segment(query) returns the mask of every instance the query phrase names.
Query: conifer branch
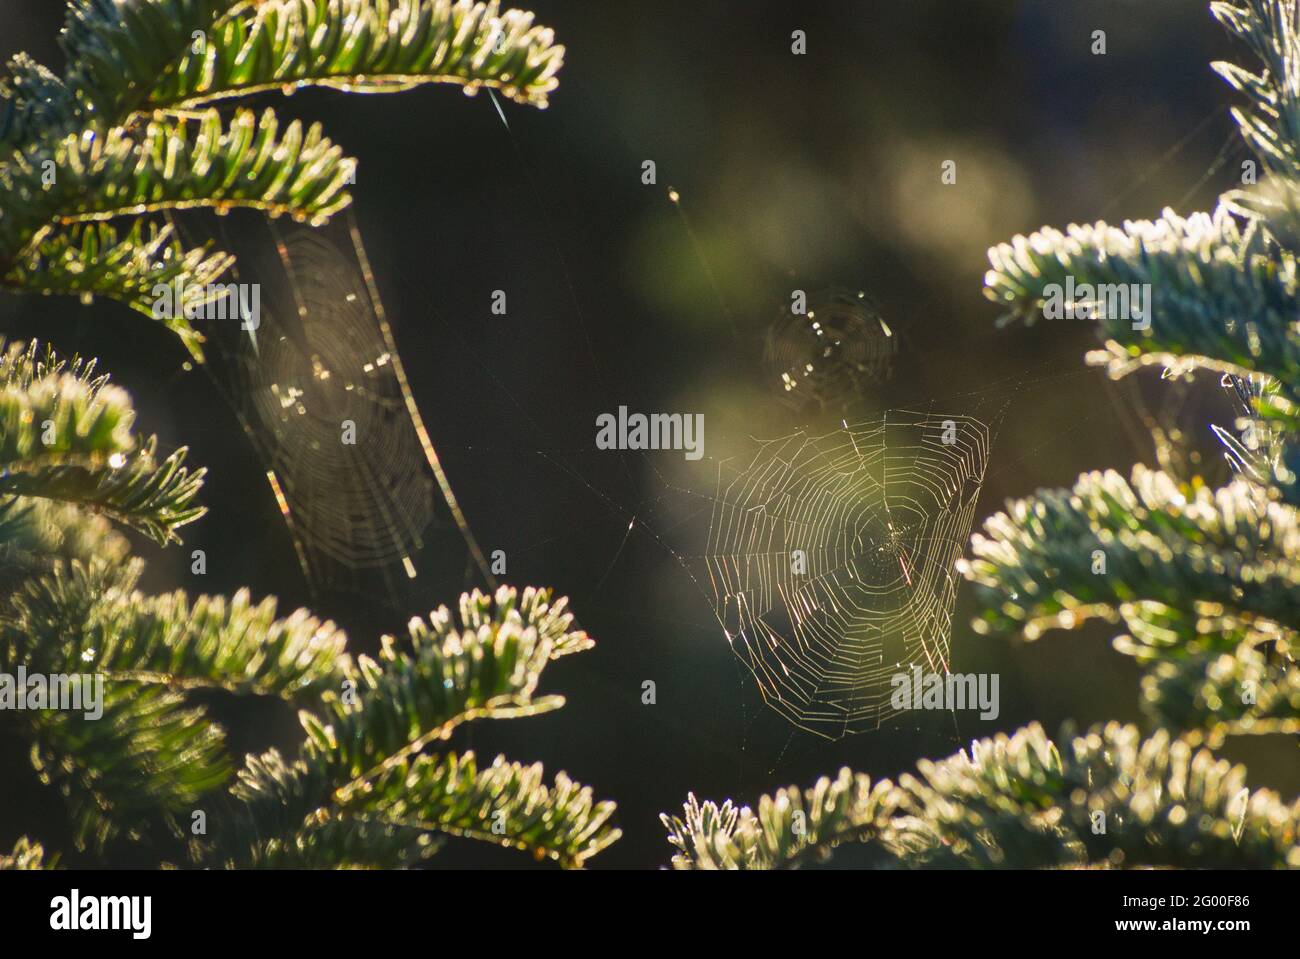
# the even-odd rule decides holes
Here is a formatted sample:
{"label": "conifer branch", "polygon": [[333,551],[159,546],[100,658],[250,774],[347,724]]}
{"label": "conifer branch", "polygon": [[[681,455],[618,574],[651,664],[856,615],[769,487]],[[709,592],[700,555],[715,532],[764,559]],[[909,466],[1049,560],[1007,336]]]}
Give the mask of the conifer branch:
{"label": "conifer branch", "polygon": [[195,50],[193,45],[150,91],[143,107],[164,110],[190,110],[225,98],[278,89],[288,92],[305,85],[327,86],[354,92],[390,92],[428,83],[455,83],[470,91],[491,86],[516,101],[544,108],[563,60],[564,47],[554,44],[553,31],[533,24],[533,14],[514,10],[499,12],[498,3],[443,0],[270,0],[241,4],[220,20]]}
{"label": "conifer branch", "polygon": [[18,839],[11,854],[5,855],[0,855],[0,870],[31,870],[52,869],[56,867],[57,855],[46,860],[42,845],[25,836]]}
{"label": "conifer branch", "polygon": [[[202,338],[187,319],[214,295],[209,288],[231,267],[235,258],[208,245],[188,250],[175,238],[171,225],[161,226],[137,218],[124,234],[108,222],[81,223],[54,229],[28,255],[13,265],[2,282],[16,292],[31,292],[49,295],[75,295],[84,299],[99,296],[117,300],[144,314],[160,320],[194,352]],[[180,298],[167,312],[156,309],[156,293],[159,286],[180,287]]]}
{"label": "conifer branch", "polygon": [[524,851],[539,859],[550,859],[567,868],[581,868],[587,860],[615,842],[622,833],[609,824],[615,809],[613,802],[595,802],[590,788],[574,782],[561,771],[548,787],[541,763],[525,766],[498,756],[489,767],[479,768],[472,751],[462,755],[420,756],[391,768],[378,778],[364,800],[345,805],[362,811],[351,814],[354,819],[478,840]]}
{"label": "conifer branch", "polygon": [[[1039,491],[1034,497],[1011,502],[972,537],[972,557],[958,568],[974,583],[983,612],[973,625],[978,632],[1016,633],[1031,641],[1051,628],[1074,628],[1092,617],[1125,622],[1132,635],[1117,638],[1116,649],[1134,657],[1148,671],[1143,681],[1143,707],[1158,724],[1217,740],[1228,733],[1300,730],[1300,670],[1293,658],[1295,630],[1300,629],[1300,612],[1293,599],[1300,586],[1300,524],[1295,507],[1276,502],[1242,479],[1218,490],[1181,487],[1165,474],[1137,466],[1131,484],[1114,472],[1084,474],[1072,490]],[[1270,661],[1260,649],[1265,643],[1280,647]]]}
{"label": "conifer branch", "polygon": [[178,450],[159,463],[155,456],[156,438],[150,437],[119,464],[90,469],[61,465],[16,471],[0,477],[0,493],[27,495],[66,502],[97,512],[147,535],[162,545],[180,541],[176,530],[200,518],[207,510],[196,502],[205,470],[189,471],[183,465],[186,449]]}
{"label": "conifer branch", "polygon": [[200,38],[210,31],[220,17],[245,4],[245,0],[72,0],[60,41],[68,63],[65,85],[77,95],[82,122],[96,123],[102,128],[122,123],[145,102],[157,79],[171,69]]}
{"label": "conifer branch", "polygon": [[760,798],[757,815],[748,806],[737,807],[730,799],[719,805],[711,801],[700,803],[693,794],[689,795],[681,817],[661,814],[660,819],[667,830],[669,842],[677,851],[671,862],[676,869],[740,870],[795,868],[806,861],[826,860],[843,843],[868,843],[877,845],[882,859],[892,859],[902,848],[895,824],[904,795],[888,780],[873,784],[868,776],[856,774],[845,768],[834,779],[823,777],[807,791],[791,786]]}
{"label": "conifer branch", "polygon": [[1160,731],[1144,741],[1136,727],[1110,723],[1077,735],[1068,724],[1054,743],[1037,724],[973,743],[971,749],[937,762],[920,761],[917,775],[903,774],[896,787],[886,781],[870,787],[865,777],[843,770],[834,782],[824,778],[804,794],[792,787],[761,799],[757,815],[728,801],[720,806],[688,799],[684,818],[661,816],[675,851],[673,866],[684,869],[778,868],[792,864],[791,852],[828,854],[837,844],[860,843],[875,864],[901,867],[1036,868],[1100,868],[1183,867],[1206,868],[1300,868],[1300,801],[1287,806],[1273,791],[1247,789],[1244,768],[1219,759],[1185,739]]}
{"label": "conifer branch", "polygon": [[916,819],[937,843],[934,864],[959,864],[984,868],[1091,867],[1267,868],[1300,867],[1300,802],[1288,806],[1272,791],[1247,789],[1244,766],[1235,766],[1162,730],[1144,740],[1135,726],[1110,723],[1077,736],[1068,725],[1054,743],[1036,723],[1008,736],[1000,734],[944,761],[918,763],[918,775],[899,778]]}
{"label": "conifer branch", "polygon": [[[208,719],[203,709],[188,704],[183,696],[159,686],[105,680],[101,716],[88,719],[83,713],[54,710],[19,713],[33,742],[31,757],[41,781],[63,796],[71,814],[74,840],[79,848],[102,852],[109,841],[122,834],[137,842],[155,834],[160,824],[180,836],[179,816],[193,809],[202,797],[223,785],[231,771],[222,728]],[[78,672],[74,663],[67,672]]]}
{"label": "conifer branch", "polygon": [[[400,651],[394,637],[385,637],[379,662],[361,656],[344,692],[326,691],[319,709],[299,712],[308,739],[298,759],[289,764],[275,751],[248,761],[234,795],[245,805],[229,835],[210,853],[228,864],[260,862],[320,849],[327,839],[316,830],[339,819],[362,820],[395,840],[436,832],[481,839],[526,850],[576,867],[619,836],[608,823],[614,805],[593,802],[589,791],[559,774],[553,786],[543,785],[540,766],[523,767],[500,760],[481,772],[472,756],[436,755],[424,751],[460,725],[478,719],[529,716],[562,706],[562,697],[533,695],[542,670],[552,658],[591,644],[585,634],[573,631],[563,600],[551,604],[548,591],[527,589],[522,597],[505,586],[490,597],[477,592],[462,597],[457,618],[446,607],[410,624],[410,651]],[[412,845],[396,842],[400,856],[417,854]]]}
{"label": "conifer branch", "polygon": [[1247,144],[1255,151],[1270,172],[1286,179],[1300,178],[1300,62],[1294,53],[1300,46],[1300,8],[1295,0],[1237,0],[1211,3],[1210,10],[1228,32],[1245,45],[1260,61],[1259,73],[1228,62],[1217,62],[1211,65],[1233,88],[1247,97],[1250,104],[1246,109],[1234,107],[1233,115]]}
{"label": "conifer branch", "polygon": [[12,502],[14,497],[57,500],[103,514],[164,544],[178,539],[175,530],[204,514],[196,501],[204,471],[191,471],[183,466],[186,450],[179,450],[158,462],[154,437],[139,442],[133,434],[134,411],[128,395],[78,359],[66,363],[50,351],[40,354],[36,345],[11,344],[0,362],[0,502]]}
{"label": "conifer branch", "polygon": [[0,387],[11,387],[24,390],[36,382],[60,374],[67,374],[83,382],[94,391],[108,384],[109,376],[96,373],[97,361],[76,355],[70,358],[62,357],[47,344],[43,345],[35,340],[28,342],[16,341],[7,343],[0,338]]}
{"label": "conifer branch", "polygon": [[322,622],[301,608],[284,618],[277,618],[274,598],[253,604],[246,589],[230,598],[201,596],[191,600],[182,592],[147,597],[136,589],[139,568],[118,569],[99,564],[73,564],[28,585],[10,600],[8,622],[1,631],[6,658],[55,672],[81,669],[97,672],[115,680],[162,686],[172,690],[219,689],[233,694],[266,696],[312,704],[323,690],[338,687],[351,668],[344,635],[332,622]]}
{"label": "conifer branch", "polygon": [[118,387],[106,386],[97,389],[71,374],[57,374],[22,387],[6,386],[0,389],[0,467],[8,470],[41,468],[60,463],[75,463],[90,466],[112,462],[120,465],[134,448],[134,439],[130,429],[134,416],[128,395]]}
{"label": "conifer branch", "polygon": [[[350,200],[342,185],[351,177],[355,162],[323,136],[319,123],[305,129],[295,120],[283,128],[271,109],[258,116],[241,108],[228,123],[213,109],[192,118],[161,117],[149,120],[138,135],[118,126],[100,135],[70,135],[48,146],[37,144],[0,171],[0,184],[8,189],[6,216],[0,219],[0,258],[21,261],[44,241],[55,226],[194,207],[259,209],[273,216],[288,214],[297,219],[321,223]],[[58,171],[53,183],[43,181],[47,162]]]}
{"label": "conifer branch", "polygon": [[122,564],[129,552],[129,544],[106,517],[86,514],[73,505],[25,497],[0,497],[0,582],[8,589],[14,576],[21,582],[35,573],[48,571],[60,561],[78,561],[84,563],[100,558],[112,564]]}
{"label": "conifer branch", "polygon": [[[208,249],[184,250],[173,238],[138,219],[146,214],[196,207],[245,207],[321,224],[352,201],[344,185],[355,181],[355,163],[322,135],[319,126],[280,125],[273,112],[238,110],[227,126],[211,104],[274,89],[290,92],[311,84],[356,92],[389,92],[429,83],[460,84],[468,94],[488,86],[521,103],[545,108],[565,51],[531,13],[461,0],[72,0],[61,42],[69,64],[63,78],[23,54],[10,61],[11,81],[0,80],[0,189],[7,197],[0,219],[0,286],[16,290],[108,296],[152,315],[151,291],[159,283],[177,282],[195,298],[232,264],[229,255]],[[181,308],[163,319],[201,362],[200,339]],[[133,220],[123,234],[103,222],[117,219]]]}
{"label": "conifer branch", "polygon": [[[1276,379],[1287,400],[1300,401],[1300,291],[1295,258],[1290,253],[1266,250],[1258,231],[1243,228],[1225,204],[1212,215],[1197,214],[1184,218],[1167,209],[1158,221],[1127,221],[1119,228],[1107,224],[1071,225],[1062,232],[1049,227],[989,249],[991,268],[985,279],[985,295],[1004,308],[1003,322],[1017,318],[1030,326],[1043,317],[1053,291],[1102,287],[1147,288],[1151,295],[1141,322],[1119,311],[1095,310],[1090,318],[1108,349],[1090,354],[1088,362],[1107,366],[1114,377],[1147,366],[1201,367],[1238,374],[1256,372]],[[1078,310],[1089,305],[1081,299],[1061,300],[1061,304]]]}
{"label": "conifer branch", "polygon": [[979,620],[984,631],[1019,632],[1032,640],[1047,628],[1076,625],[1086,618],[1117,610],[1120,604],[1153,601],[1178,609],[1198,600],[1217,604],[1244,617],[1264,617],[1290,628],[1300,628],[1300,613],[1292,599],[1300,581],[1300,522],[1293,508],[1270,502],[1242,480],[1217,490],[1181,487],[1165,474],[1137,465],[1129,482],[1113,471],[1084,474],[1071,490],[1040,491],[1034,497],[1013,501],[984,523],[983,532],[972,536],[973,559],[963,561],[960,568],[973,583],[984,611]]}
{"label": "conifer branch", "polygon": [[12,80],[0,79],[0,158],[5,158],[24,143],[33,141],[51,131],[70,128],[76,113],[75,98],[61,78],[25,53],[18,53],[6,63]]}

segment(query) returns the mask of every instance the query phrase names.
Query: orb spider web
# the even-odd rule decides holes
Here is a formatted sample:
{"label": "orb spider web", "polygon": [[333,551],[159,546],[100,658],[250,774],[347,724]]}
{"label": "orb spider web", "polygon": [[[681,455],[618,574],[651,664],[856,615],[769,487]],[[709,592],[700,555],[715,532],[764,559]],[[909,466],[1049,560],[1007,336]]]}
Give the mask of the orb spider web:
{"label": "orb spider web", "polygon": [[782,306],[764,336],[763,362],[766,373],[783,403],[795,409],[841,407],[865,391],[883,385],[891,378],[898,347],[897,338],[865,292],[832,287],[810,295],[805,314],[795,313],[788,304]]}
{"label": "orb spider web", "polygon": [[[276,252],[268,258],[253,229],[243,239],[233,280],[260,285],[262,305],[253,330],[234,322],[204,329],[210,356],[205,368],[232,407],[261,462],[307,581],[314,591],[325,589],[380,596],[400,607],[409,583],[421,573],[418,560],[430,536],[451,528],[436,506],[435,486],[470,552],[464,578],[476,567],[489,586],[496,583],[455,498],[410,390],[355,221],[348,215],[345,226],[281,229],[263,216]],[[228,250],[237,246],[223,226],[219,246]]]}
{"label": "orb spider web", "polygon": [[705,557],[714,610],[732,649],[753,675],[765,702],[796,726],[829,739],[878,728],[898,712],[890,706],[891,677],[916,665],[929,672],[948,672],[952,612],[957,585],[954,569],[968,539],[988,459],[989,430],[971,417],[896,411],[817,437],[801,432],[762,444],[749,460],[720,463]]}
{"label": "orb spider web", "polygon": [[[387,350],[377,336],[361,276],[335,246],[310,230],[295,230],[277,243],[293,293],[300,329],[292,331],[286,317],[268,312],[254,336],[244,339],[237,367],[243,416],[260,427],[256,432],[276,496],[312,567],[376,568],[400,561],[408,575],[414,575],[412,556],[423,546],[423,533],[434,520],[432,479],[425,474]],[[324,578],[337,578],[321,568]]]}

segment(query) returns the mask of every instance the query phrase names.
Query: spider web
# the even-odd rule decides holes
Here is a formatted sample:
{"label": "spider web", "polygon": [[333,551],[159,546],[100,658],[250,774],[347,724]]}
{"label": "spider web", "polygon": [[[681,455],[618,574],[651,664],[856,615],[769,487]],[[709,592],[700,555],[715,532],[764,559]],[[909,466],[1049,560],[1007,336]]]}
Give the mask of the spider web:
{"label": "spider web", "polygon": [[930,672],[947,672],[956,582],[953,569],[968,539],[989,453],[989,430],[971,417],[897,411],[817,437],[799,433],[762,444],[750,460],[720,463],[705,557],[714,609],[732,649],[752,673],[766,702],[797,726],[830,739],[879,727],[897,712],[890,706],[891,676],[917,665]]}
{"label": "spider web", "polygon": [[[955,416],[957,442],[935,441],[937,414],[893,412],[820,436],[802,432],[761,444],[754,455],[719,462],[713,495],[678,485],[642,455],[616,454],[621,472],[603,482],[591,451],[512,449],[507,459],[530,452],[592,496],[602,510],[592,525],[617,527],[612,556],[590,592],[599,594],[633,536],[649,537],[692,575],[720,624],[765,701],[794,725],[830,739],[880,727],[895,714],[889,705],[890,676],[915,664],[938,672],[948,667],[955,583],[953,566],[967,541],[988,457],[989,430],[974,418]],[[391,383],[350,366],[354,389],[339,395],[320,381],[313,358],[328,355],[335,317],[350,317],[346,332],[368,331],[352,352],[381,371],[383,310],[364,265],[325,252],[294,236],[279,242],[282,271],[290,283],[292,308],[264,312],[258,354],[241,341],[224,356],[236,360],[229,390],[263,459],[309,580],[354,587],[363,572],[380,573],[394,594],[409,573],[409,559],[426,540],[450,528],[410,452],[420,446],[422,423],[401,421]],[[763,368],[784,404],[804,411],[848,408],[866,390],[890,380],[899,344],[869,303],[852,302],[834,287],[813,296],[809,317],[791,318],[786,304],[763,340]],[[380,458],[354,457],[352,470],[319,456],[308,435],[336,444],[339,418],[369,424],[361,433],[391,437]],[[670,501],[705,503],[697,521],[708,519],[708,550],[679,551],[670,542],[679,520]],[[599,384],[603,377],[559,243],[548,226],[553,250]],[[1037,386],[1028,370],[1021,378],[948,398],[961,400],[1025,393]],[[483,374],[503,392],[540,437],[549,432],[486,362]],[[509,124],[496,106],[527,183],[544,218],[546,208]],[[286,383],[310,396],[301,414],[271,387]],[[1086,373],[1072,353],[1066,370],[1042,374],[1043,386]],[[571,523],[548,537],[514,550],[546,549],[575,535]],[[698,244],[691,241],[735,334],[736,324]],[[637,462],[657,477],[657,490],[638,489],[632,478]],[[790,555],[798,548],[806,554],[806,573],[795,574]],[[347,366],[336,358],[319,364],[332,373]],[[364,310],[347,298],[361,289]],[[669,197],[691,230],[674,190]],[[293,332],[270,342],[277,326]],[[947,402],[914,396],[911,403]],[[432,508],[420,504],[421,484]]]}
{"label": "spider web", "polygon": [[812,406],[845,409],[868,389],[886,383],[891,377],[899,342],[865,292],[833,287],[811,294],[805,314],[795,314],[788,303],[783,303],[764,335],[763,365],[783,402],[797,410]]}
{"label": "spider web", "polygon": [[[587,497],[587,517],[576,525],[568,516],[511,553],[547,552],[552,566],[556,545],[581,539],[587,550],[601,531],[608,561],[587,587],[567,590],[583,608],[597,608],[612,571],[623,563],[630,541],[650,541],[678,564],[716,613],[707,623],[675,616],[664,627],[711,635],[720,626],[728,633],[739,673],[750,672],[772,711],[829,740],[877,728],[893,716],[885,691],[891,673],[915,664],[945,670],[949,661],[956,561],[968,540],[982,483],[1066,441],[1082,423],[1113,414],[1100,408],[1078,412],[1069,426],[1054,431],[985,474],[991,440],[985,421],[1000,424],[1013,403],[1059,388],[1063,381],[1092,375],[1074,346],[1049,359],[1040,354],[1009,378],[945,396],[906,389],[892,373],[900,345],[869,310],[829,301],[817,312],[832,310],[844,332],[830,354],[808,335],[812,325],[779,317],[763,341],[765,380],[787,407],[852,416],[857,425],[819,436],[803,432],[761,444],[754,455],[717,461],[717,484],[705,492],[683,466],[632,453],[596,454],[561,435],[495,366],[463,341],[464,353],[546,448],[526,442],[501,451],[503,461],[516,469],[530,455]],[[574,351],[591,357],[590,380],[607,411],[618,397],[605,378],[542,188],[532,178],[529,159],[493,95],[491,100],[519,162],[519,178],[546,227],[543,241],[568,292],[579,337]],[[935,413],[892,412],[869,419],[841,410],[891,379],[892,403],[962,407],[982,418],[955,416],[957,443],[934,442]],[[738,343],[740,328],[676,191],[670,188],[667,196],[682,221],[687,255],[694,255]],[[1233,131],[1219,156],[1178,207],[1207,183],[1237,140]],[[807,573],[796,581],[789,554],[799,547],[807,553]],[[780,376],[802,361],[803,374],[791,391]],[[1002,336],[1002,328],[965,339],[971,344]],[[707,519],[708,549],[703,553],[696,536]],[[1161,159],[1160,170],[1190,142],[1190,137]],[[912,561],[894,574],[893,562],[906,554]],[[636,609],[632,619],[655,612]],[[647,722],[664,723],[654,711]]]}
{"label": "spider web", "polygon": [[[301,567],[313,591],[331,590],[384,597],[395,607],[402,607],[410,584],[436,557],[426,547],[434,538],[444,545],[449,531],[458,526],[470,554],[465,579],[475,563],[489,584],[494,581],[455,499],[411,393],[355,222],[314,228],[294,227],[285,232],[267,219],[254,215],[236,237],[220,226],[217,246],[240,249],[234,280],[261,288],[261,307],[255,329],[245,330],[237,320],[206,321],[207,370],[235,413],[266,472],[267,481],[291,535]],[[204,225],[194,216],[186,222],[186,234],[202,233]],[[438,491],[447,510],[438,509]]]}
{"label": "spider web", "polygon": [[[296,336],[284,317],[270,312],[254,336],[243,339],[235,369],[242,416],[257,427],[253,432],[277,495],[313,567],[376,568],[398,561],[413,573],[412,556],[423,546],[423,534],[433,521],[432,479],[422,471],[420,456],[391,365],[392,357],[378,337],[360,274],[332,243],[310,230],[295,230],[278,244],[294,294],[301,328]],[[342,442],[345,427],[355,442]],[[337,573],[321,571],[327,579],[337,579]]]}

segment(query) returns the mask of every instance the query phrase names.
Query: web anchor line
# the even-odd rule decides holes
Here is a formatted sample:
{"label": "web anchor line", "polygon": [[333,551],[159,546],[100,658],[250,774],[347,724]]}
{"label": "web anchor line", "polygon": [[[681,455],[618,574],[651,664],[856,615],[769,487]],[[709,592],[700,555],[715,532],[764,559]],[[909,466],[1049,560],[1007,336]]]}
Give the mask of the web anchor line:
{"label": "web anchor line", "polygon": [[494,591],[498,583],[461,509],[433,446],[409,385],[385,312],[356,221],[354,212],[350,206],[346,212],[349,230],[383,339],[391,355],[394,373],[426,460],[437,481],[439,488],[471,555],[481,574]]}

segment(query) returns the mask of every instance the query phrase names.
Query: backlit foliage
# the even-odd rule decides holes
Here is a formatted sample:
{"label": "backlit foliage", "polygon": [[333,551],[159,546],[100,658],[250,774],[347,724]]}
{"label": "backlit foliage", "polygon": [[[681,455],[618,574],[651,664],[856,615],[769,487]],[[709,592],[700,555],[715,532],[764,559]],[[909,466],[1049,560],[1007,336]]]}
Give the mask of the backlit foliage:
{"label": "backlit foliage", "polygon": [[71,0],[60,42],[68,64],[61,74],[20,53],[8,63],[9,80],[0,79],[0,289],[113,298],[154,317],[149,291],[161,282],[195,290],[162,319],[200,359],[202,337],[188,322],[186,308],[198,305],[205,289],[234,265],[232,255],[213,248],[187,249],[164,220],[168,211],[198,206],[223,211],[237,206],[320,224],[350,203],[356,163],[325,136],[319,124],[284,123],[273,109],[218,111],[218,106],[264,91],[320,86],[356,92],[390,92],[430,83],[458,84],[467,94],[488,87],[517,102],[545,108],[565,55],[550,29],[535,24],[533,14],[463,0]]}
{"label": "backlit foliage", "polygon": [[[1112,471],[1085,474],[1069,489],[1039,491],[987,519],[962,567],[983,608],[975,630],[1033,638],[1097,618],[1126,628],[1113,644],[1142,667],[1141,700],[1149,730],[1112,723],[1079,734],[1067,726],[1053,741],[1036,725],[975,743],[969,750],[867,791],[864,779],[843,772],[803,793],[791,788],[761,800],[758,811],[689,800],[684,819],[664,817],[678,867],[768,868],[800,864],[852,837],[893,864],[992,867],[1300,867],[1300,804],[1246,785],[1245,772],[1211,753],[1228,735],[1300,731],[1300,502],[1295,451],[1300,432],[1300,294],[1300,0],[1238,0],[1211,4],[1212,13],[1260,62],[1252,68],[1216,63],[1216,69],[1248,102],[1233,115],[1267,175],[1258,188],[1225,194],[1215,212],[1182,216],[1169,209],[1157,220],[1043,229],[992,248],[984,293],[1004,309],[1004,321],[1041,319],[1054,285],[1150,284],[1149,324],[1109,315],[1093,318],[1103,346],[1087,358],[1119,378],[1147,366],[1213,370],[1250,402],[1238,436],[1223,434],[1239,474],[1222,489],[1137,465],[1128,479]],[[822,818],[793,836],[792,813],[810,807]],[[844,807],[825,798],[846,796],[853,782],[856,797]]]}
{"label": "backlit foliage", "polygon": [[[79,851],[110,861],[119,837],[157,850],[160,860],[173,848],[193,865],[334,867],[411,865],[432,855],[446,836],[473,837],[576,868],[619,837],[610,820],[615,807],[561,773],[548,781],[539,765],[523,766],[499,757],[487,763],[442,747],[460,725],[479,720],[524,717],[558,709],[564,698],[536,692],[543,672],[552,659],[591,648],[592,640],[575,626],[566,601],[534,588],[463,595],[455,612],[444,607],[411,622],[406,638],[385,637],[379,659],[350,656],[343,631],[302,609],[281,616],[273,599],[143,593],[137,586],[143,566],[109,520],[169,543],[205,511],[196,502],[204,474],[184,468],[184,449],[160,459],[154,440],[136,434],[130,397],[87,362],[63,360],[49,350],[12,343],[0,357],[0,444],[4,469],[0,483],[0,674],[76,674],[103,678],[102,716],[57,709],[4,710],[0,731],[28,741],[35,773],[62,798]],[[213,696],[275,699],[298,712],[304,744],[291,761],[275,750],[246,758],[240,770],[209,707]],[[24,841],[0,865],[29,869],[44,862],[40,846]],[[48,444],[39,435],[42,416],[53,426]],[[193,814],[202,810],[206,828],[195,832]]]}

